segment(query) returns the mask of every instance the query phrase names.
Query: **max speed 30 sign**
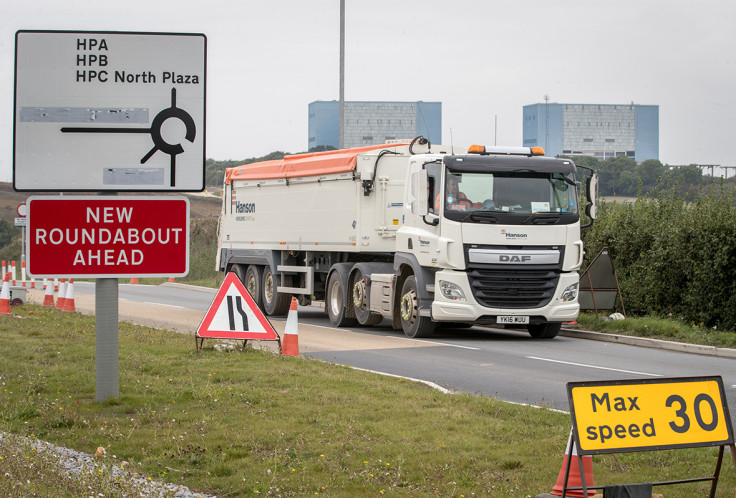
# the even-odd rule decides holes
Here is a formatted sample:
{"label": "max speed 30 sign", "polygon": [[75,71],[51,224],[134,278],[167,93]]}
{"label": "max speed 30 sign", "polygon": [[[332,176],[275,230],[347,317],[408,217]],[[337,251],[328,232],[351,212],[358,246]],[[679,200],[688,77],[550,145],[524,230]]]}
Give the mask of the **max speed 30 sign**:
{"label": "max speed 30 sign", "polygon": [[593,382],[567,383],[567,389],[577,447],[580,454],[589,454],[687,447],[728,445],[733,443],[733,434],[721,377],[701,377],[648,380],[606,381]]}
{"label": "max speed 30 sign", "polygon": [[134,196],[91,196],[33,197],[28,198],[28,248],[27,269],[33,277],[64,276],[98,278],[117,277],[168,277],[185,276],[188,272],[189,250],[189,199],[179,196],[150,197]]}

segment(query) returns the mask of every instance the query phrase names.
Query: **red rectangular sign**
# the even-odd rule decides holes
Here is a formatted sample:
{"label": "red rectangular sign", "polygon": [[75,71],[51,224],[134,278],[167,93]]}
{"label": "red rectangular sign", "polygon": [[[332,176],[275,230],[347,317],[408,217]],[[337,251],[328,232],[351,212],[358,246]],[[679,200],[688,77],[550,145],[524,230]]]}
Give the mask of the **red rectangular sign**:
{"label": "red rectangular sign", "polygon": [[28,201],[27,269],[32,277],[68,276],[81,278],[168,277],[184,276],[188,273],[189,253],[189,200],[184,196],[31,196]]}

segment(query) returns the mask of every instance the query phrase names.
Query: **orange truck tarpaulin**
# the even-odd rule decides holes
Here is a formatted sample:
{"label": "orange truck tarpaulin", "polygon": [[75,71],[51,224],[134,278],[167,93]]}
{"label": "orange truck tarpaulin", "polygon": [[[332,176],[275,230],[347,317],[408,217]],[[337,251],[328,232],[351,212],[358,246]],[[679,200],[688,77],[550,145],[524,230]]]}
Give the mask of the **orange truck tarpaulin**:
{"label": "orange truck tarpaulin", "polygon": [[234,180],[272,179],[321,175],[347,172],[355,169],[357,155],[375,150],[389,149],[410,144],[410,143],[373,145],[355,148],[286,156],[283,159],[253,163],[226,169],[226,178],[225,183],[229,184]]}

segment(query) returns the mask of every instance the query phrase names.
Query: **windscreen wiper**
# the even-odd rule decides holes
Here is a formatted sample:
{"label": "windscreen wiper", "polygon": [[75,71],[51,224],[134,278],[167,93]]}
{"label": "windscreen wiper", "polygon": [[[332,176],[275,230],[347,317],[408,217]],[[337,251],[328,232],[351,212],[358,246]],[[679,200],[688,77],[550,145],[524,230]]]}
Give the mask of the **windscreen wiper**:
{"label": "windscreen wiper", "polygon": [[536,224],[556,224],[559,220],[561,216],[557,213],[534,213],[522,221],[522,224],[529,224],[527,223]]}
{"label": "windscreen wiper", "polygon": [[498,223],[498,219],[493,213],[486,211],[475,211],[468,214],[459,221],[463,222],[469,220],[485,223]]}

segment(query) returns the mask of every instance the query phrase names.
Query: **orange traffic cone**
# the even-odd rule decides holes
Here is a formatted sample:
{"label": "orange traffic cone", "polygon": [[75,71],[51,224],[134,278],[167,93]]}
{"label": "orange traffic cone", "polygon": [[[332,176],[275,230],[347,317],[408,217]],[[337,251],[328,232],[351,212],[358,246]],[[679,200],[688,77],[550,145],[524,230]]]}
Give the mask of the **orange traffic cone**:
{"label": "orange traffic cone", "polygon": [[173,277],[169,277],[168,280],[169,283],[173,283],[175,282],[175,278]]}
{"label": "orange traffic cone", "polygon": [[[582,487],[582,481],[578,459],[577,449],[572,437],[572,432],[571,430],[566,449],[561,469],[558,476],[557,481],[550,494],[561,496],[565,480],[565,470],[567,469],[568,461],[571,458],[567,487]],[[594,482],[592,470],[592,456],[582,456],[585,481],[587,487],[593,486]],[[565,496],[583,498],[586,496],[582,490],[566,490]],[[592,496],[597,493],[593,490],[587,490],[588,496]]]}
{"label": "orange traffic cone", "polygon": [[45,292],[44,297],[43,306],[49,307],[53,307],[55,306],[53,294],[54,290],[53,281],[44,279],[45,284]]}
{"label": "orange traffic cone", "polygon": [[139,282],[137,277],[133,277],[132,279],[131,277],[130,284],[138,284]]}
{"label": "orange traffic cone", "polygon": [[282,356],[299,356],[298,335],[297,299],[293,297],[287,317],[282,346]]}
{"label": "orange traffic cone", "polygon": [[0,291],[0,314],[4,314],[11,315],[10,302],[10,292],[9,273],[5,273],[3,279],[2,288]]}
{"label": "orange traffic cone", "polygon": [[75,312],[74,289],[73,279],[70,277],[67,287],[63,309],[64,312]]}
{"label": "orange traffic cone", "polygon": [[65,299],[66,293],[66,286],[65,279],[61,278],[59,282],[59,288],[57,300],[55,308],[63,311]]}

